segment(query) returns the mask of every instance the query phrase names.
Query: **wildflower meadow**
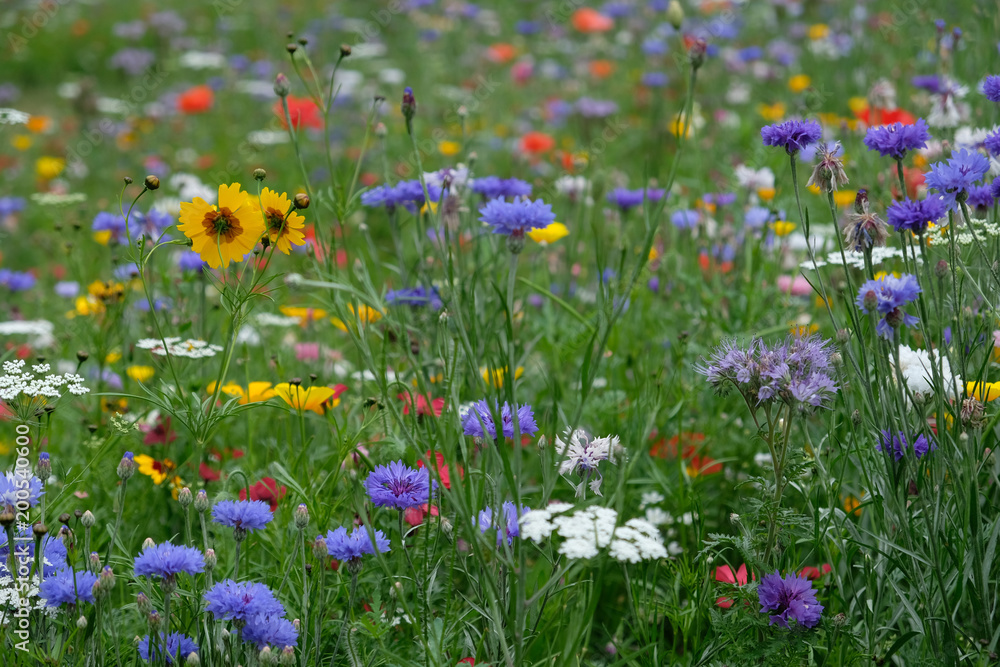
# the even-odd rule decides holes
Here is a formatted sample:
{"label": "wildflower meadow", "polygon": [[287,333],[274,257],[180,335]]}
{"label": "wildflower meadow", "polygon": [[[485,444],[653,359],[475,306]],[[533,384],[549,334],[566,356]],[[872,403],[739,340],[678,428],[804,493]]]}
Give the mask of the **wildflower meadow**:
{"label": "wildflower meadow", "polygon": [[135,0],[4,0],[0,19],[0,666],[572,667],[774,665],[1000,665],[1000,214],[1000,8],[989,0],[479,0]]}

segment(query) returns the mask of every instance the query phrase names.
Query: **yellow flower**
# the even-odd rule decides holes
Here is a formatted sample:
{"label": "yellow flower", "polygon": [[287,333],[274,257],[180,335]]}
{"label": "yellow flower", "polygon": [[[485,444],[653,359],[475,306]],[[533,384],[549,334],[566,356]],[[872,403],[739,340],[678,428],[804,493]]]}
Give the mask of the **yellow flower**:
{"label": "yellow flower", "polygon": [[[221,387],[221,392],[233,397],[239,396],[240,400],[237,402],[241,405],[245,405],[249,403],[262,402],[267,400],[277,395],[270,382],[259,381],[257,382],[250,382],[246,390],[241,386],[234,383],[226,384]],[[214,396],[217,383],[213,381],[208,386],[206,390],[210,396]]]}
{"label": "yellow flower", "polygon": [[891,272],[881,271],[874,274],[875,280],[881,280],[886,277],[890,276],[890,275],[896,278],[900,278],[901,276],[900,272]]}
{"label": "yellow flower", "polygon": [[459,153],[461,149],[461,145],[457,142],[448,140],[446,140],[439,142],[438,149],[441,154],[447,157],[453,156]]}
{"label": "yellow flower", "polygon": [[845,190],[843,191],[837,191],[833,193],[833,198],[836,205],[842,207],[853,205],[857,195],[856,191]]}
{"label": "yellow flower", "polygon": [[65,159],[48,156],[44,156],[36,159],[36,173],[41,179],[50,180],[58,176],[65,168],[66,164]]}
{"label": "yellow flower", "polygon": [[761,188],[756,191],[758,196],[762,201],[769,202],[774,198],[776,192],[774,188]]}
{"label": "yellow flower", "polygon": [[818,195],[821,193],[820,187],[818,185],[814,184],[812,185],[807,185],[807,190],[813,194]]}
{"label": "yellow flower", "polygon": [[825,24],[812,24],[808,30],[808,36],[810,40],[816,41],[821,40],[827,37],[829,33],[829,27]]}
{"label": "yellow flower", "polygon": [[790,334],[797,337],[805,337],[818,332],[820,327],[817,324],[813,323],[805,325],[801,325],[794,323],[789,323],[790,330]]}
{"label": "yellow flower", "polygon": [[[362,326],[378,321],[383,317],[381,312],[366,305],[361,304],[356,312],[353,304],[348,304],[347,307],[352,316],[349,323],[353,324],[359,319]],[[331,318],[331,323],[336,327],[344,332],[348,331],[347,326],[343,321],[338,318]]]}
{"label": "yellow flower", "polygon": [[795,223],[784,221],[777,221],[771,224],[776,235],[780,237],[788,236],[796,227]]}
{"label": "yellow flower", "polygon": [[292,202],[284,192],[280,194],[265,187],[261,193],[260,200],[270,242],[276,245],[278,250],[287,255],[290,254],[291,245],[301,246],[306,242],[303,230],[305,219],[293,209]]}
{"label": "yellow flower", "polygon": [[92,236],[95,241],[100,244],[107,246],[111,238],[112,232],[109,230],[94,232]]}
{"label": "yellow flower", "polygon": [[844,509],[849,514],[853,514],[856,516],[860,516],[861,512],[860,503],[859,499],[852,495],[848,495],[844,500]]}
{"label": "yellow flower", "polygon": [[306,389],[298,385],[292,385],[288,383],[280,383],[274,387],[275,393],[290,406],[299,411],[312,411],[323,416],[325,409],[323,404],[334,398],[332,405],[335,406],[339,404],[339,397],[335,397],[335,390],[326,386],[312,386]]}
{"label": "yellow flower", "polygon": [[177,466],[169,459],[160,462],[145,454],[134,455],[134,460],[138,467],[140,473],[151,477],[154,483],[158,485],[162,484]]}
{"label": "yellow flower", "polygon": [[88,285],[88,293],[92,296],[105,302],[119,300],[124,297],[125,288],[122,283],[112,282],[105,282],[100,280],[96,280]]}
{"label": "yellow flower", "polygon": [[238,261],[251,251],[265,232],[264,223],[257,201],[242,190],[239,183],[219,186],[219,206],[211,205],[198,196],[191,202],[182,202],[178,229],[194,242],[192,248],[213,268],[224,268],[234,261]]}
{"label": "yellow flower", "polygon": [[865,97],[855,96],[848,99],[848,107],[852,113],[860,113],[868,108],[868,101]]}
{"label": "yellow flower", "polygon": [[154,376],[155,372],[154,368],[150,366],[138,365],[128,366],[126,370],[127,376],[133,380],[140,383],[144,383],[151,379]]}
{"label": "yellow flower", "polygon": [[71,319],[77,316],[87,316],[101,314],[105,312],[105,306],[101,301],[92,296],[79,296],[75,299],[74,310],[67,312],[66,317]]}
{"label": "yellow flower", "polygon": [[991,402],[1000,397],[1000,383],[994,382],[979,383],[973,382],[968,382],[966,390],[967,394],[974,397],[983,402]]}
{"label": "yellow flower", "polygon": [[648,257],[648,261],[652,262],[656,260],[660,257],[660,254],[656,247],[651,247],[649,253]]}
{"label": "yellow flower", "polygon": [[784,118],[786,110],[784,103],[780,102],[772,104],[758,104],[758,112],[765,121],[778,121]]}
{"label": "yellow flower", "polygon": [[795,93],[799,93],[807,89],[811,83],[811,79],[808,75],[800,74],[790,78],[788,82],[788,86],[791,91]]}
{"label": "yellow flower", "polygon": [[114,351],[108,352],[105,357],[105,363],[109,365],[118,362],[122,357],[121,351],[115,350]]}
{"label": "yellow flower", "polygon": [[533,229],[526,233],[532,240],[539,243],[546,244],[554,242],[569,235],[568,228],[563,224],[558,222],[554,222],[545,227]]}
{"label": "yellow flower", "polygon": [[28,150],[32,145],[32,140],[30,136],[22,134],[19,134],[14,137],[11,142],[13,147],[17,150],[22,152]]}
{"label": "yellow flower", "polygon": [[[481,374],[484,380],[496,388],[502,388],[504,384],[504,380],[506,373],[506,368],[498,368],[490,372],[489,368],[481,367]],[[515,380],[519,379],[523,374],[524,368],[519,366],[515,369],[514,376]]]}
{"label": "yellow flower", "polygon": [[178,499],[180,490],[184,488],[186,484],[180,476],[174,476],[171,480],[171,491],[173,499],[176,500]]}
{"label": "yellow flower", "polygon": [[675,113],[672,118],[668,126],[668,130],[672,135],[677,136],[679,135],[683,127],[684,134],[684,138],[690,138],[693,133],[693,127],[694,123],[685,119],[683,113]]}
{"label": "yellow flower", "polygon": [[288,317],[294,317],[300,320],[299,325],[305,327],[309,322],[324,319],[327,315],[327,310],[304,307],[299,307],[281,306],[280,311]]}

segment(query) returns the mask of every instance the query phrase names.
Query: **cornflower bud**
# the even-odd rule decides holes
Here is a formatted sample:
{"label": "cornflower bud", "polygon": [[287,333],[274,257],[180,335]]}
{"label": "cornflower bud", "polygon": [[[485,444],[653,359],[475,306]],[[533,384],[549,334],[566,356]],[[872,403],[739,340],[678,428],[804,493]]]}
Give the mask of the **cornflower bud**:
{"label": "cornflower bud", "polygon": [[147,537],[144,541],[142,545],[142,550],[153,548],[157,545],[151,537]]}
{"label": "cornflower bud", "polygon": [[105,593],[110,592],[115,587],[116,581],[114,573],[110,566],[105,566],[99,576],[99,581],[101,586],[101,590]]}
{"label": "cornflower bud", "polygon": [[308,526],[309,520],[309,513],[305,504],[299,504],[294,511],[294,519],[296,527],[301,530]]}
{"label": "cornflower bud", "polygon": [[147,615],[153,612],[153,608],[152,603],[144,593],[140,592],[137,596],[137,608],[140,614]]}
{"label": "cornflower bud", "polygon": [[86,629],[88,624],[86,616],[82,615],[76,620],[76,627],[81,630]]}
{"label": "cornflower bud", "polygon": [[312,544],[312,551],[314,558],[321,561],[328,556],[328,551],[326,543],[322,536],[317,536],[316,540]]}
{"label": "cornflower bud", "polygon": [[178,501],[182,508],[187,509],[193,502],[193,495],[189,487],[183,487],[178,493]]}
{"label": "cornflower bud", "polygon": [[208,511],[210,504],[206,490],[199,490],[195,497],[194,506],[195,510],[201,513]]}
{"label": "cornflower bud", "polygon": [[89,560],[92,570],[96,571],[100,566],[100,555],[96,552],[91,552],[89,556]]}
{"label": "cornflower bud", "polygon": [[290,92],[290,83],[287,77],[283,73],[279,73],[276,77],[273,90],[277,96],[284,98],[288,96]]}
{"label": "cornflower bud", "polygon": [[949,266],[947,261],[942,259],[935,265],[934,273],[937,278],[942,279],[946,277],[949,271]]}
{"label": "cornflower bud", "polygon": [[117,468],[117,474],[122,481],[126,481],[134,475],[136,468],[132,452],[125,452]]}
{"label": "cornflower bud", "polygon": [[408,125],[410,124],[415,114],[417,108],[417,104],[411,87],[407,86],[404,90],[401,106],[401,111]]}
{"label": "cornflower bud", "polygon": [[280,664],[284,667],[289,667],[295,664],[294,649],[290,646],[285,646],[280,657]]}
{"label": "cornflower bud", "polygon": [[702,38],[695,38],[690,44],[688,51],[688,53],[693,69],[696,70],[700,68],[704,62],[707,50],[707,42]]}
{"label": "cornflower bud", "polygon": [[49,454],[45,452],[39,453],[39,458],[36,470],[36,476],[44,483],[51,475],[51,464]]}
{"label": "cornflower bud", "polygon": [[214,550],[210,548],[205,551],[204,556],[205,571],[213,571],[217,563],[217,558],[216,554]]}
{"label": "cornflower bud", "polygon": [[80,519],[82,525],[86,528],[92,528],[96,523],[96,519],[90,510],[86,510],[83,514]]}
{"label": "cornflower bud", "polygon": [[667,9],[666,18],[675,30],[680,30],[684,17],[684,12],[679,0],[671,0]]}
{"label": "cornflower bud", "polygon": [[200,659],[196,652],[191,652],[187,657],[185,663],[187,667],[201,667]]}

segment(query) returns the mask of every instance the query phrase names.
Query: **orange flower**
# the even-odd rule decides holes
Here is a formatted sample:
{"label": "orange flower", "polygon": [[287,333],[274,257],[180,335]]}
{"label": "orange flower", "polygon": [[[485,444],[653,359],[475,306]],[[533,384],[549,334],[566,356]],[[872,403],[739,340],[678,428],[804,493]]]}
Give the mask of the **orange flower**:
{"label": "orange flower", "polygon": [[506,43],[497,43],[490,46],[487,50],[487,58],[492,62],[500,64],[507,63],[515,57],[517,52],[513,45]]}
{"label": "orange flower", "polygon": [[556,143],[553,137],[545,133],[532,131],[524,135],[520,141],[520,148],[522,152],[533,154],[540,154],[549,152],[555,147]]}
{"label": "orange flower", "polygon": [[580,32],[587,33],[605,32],[614,28],[614,21],[610,18],[591,8],[580,8],[572,15],[571,22],[574,28]]}
{"label": "orange flower", "polygon": [[[221,387],[221,392],[233,397],[240,396],[239,404],[244,405],[251,403],[265,401],[275,396],[276,392],[272,389],[270,382],[250,382],[246,390],[241,386],[237,384],[226,384]],[[211,396],[215,394],[216,388],[216,382],[214,381],[207,386],[206,391]]]}
{"label": "orange flower", "polygon": [[290,406],[299,411],[312,411],[318,414],[323,415],[328,407],[336,407],[340,401],[339,397],[348,387],[339,384],[332,388],[327,386],[313,386],[306,388],[288,383],[281,383],[274,387],[275,393]]}
{"label": "orange flower", "polygon": [[177,110],[187,114],[197,114],[206,112],[211,109],[214,103],[214,92],[208,85],[200,85],[189,89],[177,97]]}
{"label": "orange flower", "polygon": [[594,78],[603,79],[608,77],[615,71],[615,65],[611,61],[605,60],[594,60],[589,63],[589,72]]}

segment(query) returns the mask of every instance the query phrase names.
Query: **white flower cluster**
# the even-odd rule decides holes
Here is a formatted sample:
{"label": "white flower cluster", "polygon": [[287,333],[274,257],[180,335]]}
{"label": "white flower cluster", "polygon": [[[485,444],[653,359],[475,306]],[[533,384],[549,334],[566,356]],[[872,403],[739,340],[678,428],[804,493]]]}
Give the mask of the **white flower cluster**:
{"label": "white flower cluster", "polygon": [[[914,350],[905,345],[899,345],[900,371],[910,391],[928,396],[934,392],[933,377],[933,368],[940,363],[938,369],[941,373],[946,395],[950,397],[961,396],[962,381],[960,376],[953,375],[947,358],[943,356],[939,359],[936,351],[932,353],[922,349]],[[895,373],[893,360],[890,356],[889,363],[893,369],[892,376],[895,380]]]}
{"label": "white flower cluster", "polygon": [[[865,270],[864,253],[845,250],[843,259],[839,250],[828,254],[825,259],[817,258],[816,267],[826,266],[827,264],[844,265],[844,258],[848,265],[861,270]],[[876,266],[887,260],[904,257],[900,249],[886,246],[872,248],[872,265]],[[811,259],[800,263],[801,268],[810,269],[815,268]],[[922,259],[917,256],[917,262],[922,264]]]}
{"label": "white flower cluster", "polygon": [[[0,578],[0,627],[7,627],[13,617],[13,612],[21,606],[21,599],[27,599],[31,601],[31,610],[40,611],[49,617],[55,617],[60,611],[60,607],[48,607],[46,600],[39,597],[39,589],[37,583],[37,577],[32,577],[31,581],[26,590],[8,574],[2,574]],[[45,565],[53,565],[46,558]]]}
{"label": "white flower cluster", "polygon": [[46,320],[11,320],[13,321],[0,322],[0,335],[4,336],[15,335],[23,335],[34,336],[31,342],[32,346],[37,348],[50,346],[55,342],[54,331],[54,324]]}
{"label": "white flower cluster", "polygon": [[569,434],[567,442],[556,436],[556,451],[565,458],[559,465],[560,474],[565,475],[575,472],[581,477],[581,482],[575,486],[577,498],[584,495],[584,487],[589,483],[590,489],[599,496],[602,479],[598,466],[601,461],[608,461],[613,464],[615,454],[622,449],[618,436],[591,438],[583,429],[578,429]]}
{"label": "white flower cluster", "polygon": [[602,549],[607,549],[610,556],[620,561],[635,563],[645,560],[666,558],[668,554],[656,526],[643,519],[630,519],[622,526],[617,526],[618,512],[609,508],[594,506],[568,514],[574,507],[566,503],[553,503],[545,508],[531,511],[520,518],[520,536],[538,543],[556,534],[564,540],[557,551],[571,560],[592,558],[598,555]]}
{"label": "white flower cluster", "polygon": [[[1000,236],[1000,225],[990,222],[985,219],[970,218],[970,222],[975,228],[975,234],[965,226],[957,227],[955,235],[955,240],[957,244],[965,246],[972,245],[977,235],[981,243],[985,238]],[[949,243],[949,239],[947,227],[935,227],[928,235],[927,240],[930,245],[945,245]]]}
{"label": "white flower cluster", "polygon": [[156,355],[161,356],[171,355],[177,357],[185,357],[194,359],[211,357],[224,350],[221,346],[208,343],[202,340],[192,339],[182,340],[178,337],[167,337],[163,339],[141,339],[135,345],[141,349],[146,349]]}
{"label": "white flower cluster", "polygon": [[87,195],[83,193],[65,193],[47,192],[45,193],[33,193],[29,196],[32,201],[39,205],[46,206],[67,207],[87,201]]}
{"label": "white flower cluster", "polygon": [[270,313],[261,312],[254,316],[257,325],[263,327],[273,326],[276,327],[290,327],[299,325],[300,318],[292,317]]}
{"label": "white flower cluster", "polygon": [[0,125],[7,125],[26,124],[30,119],[30,115],[24,112],[11,108],[0,108]]}
{"label": "white flower cluster", "polygon": [[13,401],[20,396],[30,400],[38,397],[61,398],[60,388],[64,388],[74,395],[81,395],[90,392],[89,388],[83,386],[84,378],[74,373],[64,374],[50,374],[51,366],[46,363],[33,365],[30,371],[25,370],[25,363],[22,359],[3,362],[4,375],[0,377],[0,399],[9,402]]}

